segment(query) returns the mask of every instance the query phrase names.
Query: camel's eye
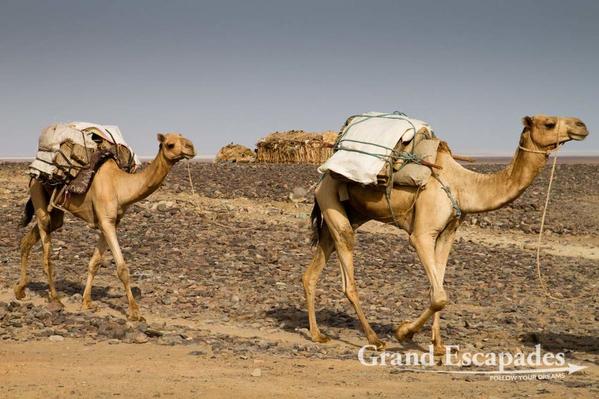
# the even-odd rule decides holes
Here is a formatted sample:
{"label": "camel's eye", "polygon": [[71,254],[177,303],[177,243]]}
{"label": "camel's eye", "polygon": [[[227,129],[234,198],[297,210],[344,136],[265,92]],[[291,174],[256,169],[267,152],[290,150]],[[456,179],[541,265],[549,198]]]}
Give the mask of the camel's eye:
{"label": "camel's eye", "polygon": [[545,125],[546,128],[549,129],[553,129],[556,125],[556,123],[554,122],[546,122]]}
{"label": "camel's eye", "polygon": [[172,150],[175,146],[175,144],[173,143],[169,143],[165,146],[169,149]]}

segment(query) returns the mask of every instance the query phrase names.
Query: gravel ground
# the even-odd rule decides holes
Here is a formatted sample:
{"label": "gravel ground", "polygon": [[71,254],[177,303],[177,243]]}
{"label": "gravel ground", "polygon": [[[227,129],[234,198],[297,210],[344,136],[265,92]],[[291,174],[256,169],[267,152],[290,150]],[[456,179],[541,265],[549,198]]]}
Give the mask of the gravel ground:
{"label": "gravel ground", "polygon": [[[195,356],[226,354],[244,357],[263,352],[282,357],[330,358],[341,359],[355,358],[355,347],[343,342],[365,343],[353,310],[341,292],[337,266],[332,259],[319,282],[317,298],[318,319],[324,331],[338,340],[328,345],[317,345],[305,339],[307,320],[300,278],[311,257],[308,227],[309,203],[295,204],[286,199],[293,187],[309,188],[318,178],[313,166],[283,165],[244,165],[191,163],[196,197],[191,197],[185,164],[177,165],[161,189],[150,198],[131,207],[118,232],[147,323],[130,323],[125,320],[126,300],[110,259],[98,274],[92,294],[100,309],[95,313],[77,312],[96,233],[69,216],[64,228],[53,235],[53,252],[59,291],[68,307],[64,312],[50,308],[42,300],[48,290],[40,264],[39,245],[31,256],[31,280],[26,301],[13,301],[10,288],[18,278],[18,239],[25,231],[17,227],[26,195],[27,178],[23,174],[25,164],[0,164],[1,209],[0,250],[0,341],[55,340],[74,338],[95,342],[182,345],[202,343],[206,347]],[[569,299],[555,302],[543,296],[535,276],[533,251],[521,247],[515,238],[512,246],[484,244],[471,235],[456,242],[448,265],[446,283],[451,303],[443,314],[442,333],[447,343],[484,350],[528,350],[538,342],[545,350],[565,351],[569,359],[599,364],[599,306],[597,294],[598,257],[544,256],[543,267],[550,292]],[[422,267],[403,236],[367,229],[358,233],[356,273],[363,306],[377,333],[393,346],[392,328],[405,319],[415,318],[428,304],[428,284]],[[575,241],[596,249],[599,206],[599,171],[595,165],[559,165],[548,218],[549,244]],[[534,240],[548,177],[547,169],[521,197],[500,211],[470,218],[464,229],[481,229],[487,234],[507,237],[524,235]],[[415,345],[425,349],[430,341],[430,327],[415,337]],[[470,168],[486,172],[499,169],[498,165],[475,165]],[[580,377],[571,381],[591,388],[593,381]]]}

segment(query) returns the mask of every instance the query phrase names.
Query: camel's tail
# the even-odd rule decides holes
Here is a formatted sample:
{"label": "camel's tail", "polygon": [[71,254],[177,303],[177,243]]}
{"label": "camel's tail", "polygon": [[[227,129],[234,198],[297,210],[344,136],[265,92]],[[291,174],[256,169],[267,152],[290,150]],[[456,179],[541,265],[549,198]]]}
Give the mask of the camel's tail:
{"label": "camel's tail", "polygon": [[21,219],[20,224],[21,227],[26,227],[31,221],[33,217],[34,213],[34,208],[31,197],[29,198],[25,206],[24,212]]}
{"label": "camel's tail", "polygon": [[311,245],[314,246],[318,245],[320,238],[321,230],[323,227],[323,220],[321,210],[317,201],[314,197],[314,206],[311,215],[311,224],[312,232],[311,241]]}

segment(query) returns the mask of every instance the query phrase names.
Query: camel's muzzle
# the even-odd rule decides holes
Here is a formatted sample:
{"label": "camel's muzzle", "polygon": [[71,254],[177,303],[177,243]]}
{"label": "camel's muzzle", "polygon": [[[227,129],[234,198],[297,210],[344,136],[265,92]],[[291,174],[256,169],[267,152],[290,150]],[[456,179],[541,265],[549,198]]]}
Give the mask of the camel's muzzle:
{"label": "camel's muzzle", "polygon": [[570,139],[577,141],[581,141],[585,139],[588,136],[589,132],[587,131],[583,132],[568,132],[568,135]]}
{"label": "camel's muzzle", "polygon": [[183,158],[187,159],[191,159],[195,157],[196,154],[194,146],[190,143],[189,144],[185,144],[183,149],[182,154]]}

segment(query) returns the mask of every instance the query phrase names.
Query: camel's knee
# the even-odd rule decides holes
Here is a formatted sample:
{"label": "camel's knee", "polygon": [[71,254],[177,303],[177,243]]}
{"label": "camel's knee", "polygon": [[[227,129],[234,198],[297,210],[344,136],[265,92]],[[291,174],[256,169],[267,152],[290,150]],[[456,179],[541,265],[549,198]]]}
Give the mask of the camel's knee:
{"label": "camel's knee", "polygon": [[431,309],[432,310],[436,312],[443,310],[446,306],[447,305],[447,301],[446,300],[444,301],[436,301],[432,302],[430,307]]}
{"label": "camel's knee", "polygon": [[40,238],[39,229],[37,225],[36,225],[26,234],[22,237],[20,244],[21,254],[28,253],[35,244]]}
{"label": "camel's knee", "polygon": [[316,280],[312,277],[313,275],[312,269],[311,271],[309,266],[308,270],[305,271],[302,276],[302,283],[305,289],[307,290],[312,285],[314,280]]}
{"label": "camel's knee", "polygon": [[88,267],[88,273],[93,277],[96,275],[101,263],[99,260],[98,262],[91,264]]}
{"label": "camel's knee", "polygon": [[433,237],[431,234],[415,233],[411,233],[409,237],[409,243],[410,243],[412,247],[417,248],[424,243],[433,241]]}
{"label": "camel's knee", "polygon": [[124,283],[128,283],[129,281],[129,271],[126,263],[120,263],[122,264],[117,264],[117,275],[120,280]]}
{"label": "camel's knee", "polygon": [[28,256],[32,248],[36,241],[35,239],[35,241],[29,237],[24,237],[20,245],[20,250],[21,256]]}
{"label": "camel's knee", "polygon": [[102,255],[96,250],[92,256],[89,262],[88,267],[88,272],[95,275],[101,264],[103,259]]}
{"label": "camel's knee", "polygon": [[348,300],[353,303],[357,302],[359,299],[359,297],[357,289],[353,284],[346,284],[344,288],[344,293]]}
{"label": "camel's knee", "polygon": [[29,244],[30,243],[24,240],[21,242],[20,249],[20,253],[22,257],[25,256],[27,256],[30,252],[31,249],[33,245]]}
{"label": "camel's knee", "polygon": [[48,230],[51,224],[51,218],[50,214],[46,211],[42,209],[37,209],[35,213],[37,221],[38,227],[39,225],[42,230],[46,231]]}
{"label": "camel's knee", "polygon": [[448,299],[447,294],[443,291],[444,292],[440,293],[432,298],[430,307],[432,311],[438,312],[442,310],[446,307],[448,303]]}

